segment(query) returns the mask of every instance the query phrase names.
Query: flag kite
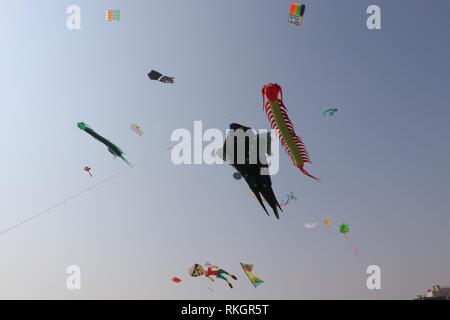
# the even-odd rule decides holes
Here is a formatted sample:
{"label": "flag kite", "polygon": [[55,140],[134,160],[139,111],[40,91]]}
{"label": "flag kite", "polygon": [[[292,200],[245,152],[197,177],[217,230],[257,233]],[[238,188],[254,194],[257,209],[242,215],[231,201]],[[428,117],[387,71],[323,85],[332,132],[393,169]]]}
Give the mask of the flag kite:
{"label": "flag kite", "polygon": [[329,229],[331,226],[331,220],[327,217],[326,216],[323,220],[323,224]]}
{"label": "flag kite", "polygon": [[333,116],[336,111],[337,113],[338,109],[329,109],[325,111],[324,110],[323,114],[325,117],[328,113],[330,116]]}
{"label": "flag kite", "polygon": [[350,230],[348,225],[344,223],[342,223],[339,227],[340,233],[344,234],[345,237],[349,244],[353,250],[356,256],[358,261],[359,261],[359,254],[357,250],[351,241],[347,234],[348,234]]}
{"label": "flag kite", "polygon": [[289,23],[296,25],[301,25],[303,20],[303,16],[305,11],[305,5],[300,3],[292,2],[290,6],[289,15]]}
{"label": "flag kite", "polygon": [[108,9],[110,10],[106,10],[105,15],[106,21],[110,22],[115,21],[120,21],[120,10],[112,9]]}
{"label": "flag kite", "polygon": [[139,125],[135,123],[136,124],[132,124],[131,126],[131,130],[138,134],[140,136],[142,136],[144,134]]}
{"label": "flag kite", "polygon": [[250,281],[254,286],[256,288],[264,282],[264,281],[254,275],[252,271],[253,269],[253,265],[249,264],[246,264],[241,262],[240,264],[244,271]]}
{"label": "flag kite", "polygon": [[[300,169],[301,172],[319,182],[319,179],[313,176],[304,169],[304,163],[311,163],[308,153],[301,138],[296,135],[293,123],[291,121],[288,116],[287,109],[284,105],[283,100],[283,95],[281,87],[277,84],[268,83],[262,88],[263,102],[263,107],[269,119],[271,127],[276,133],[279,138],[281,143],[289,155],[295,166]],[[268,101],[265,102],[266,97]]]}
{"label": "flag kite", "polygon": [[111,142],[100,135],[91,128],[85,123],[80,121],[77,125],[79,129],[83,130],[84,131],[97,140],[106,146],[107,146],[108,150],[113,156],[114,158],[119,157],[129,165],[132,166],[126,159],[123,155],[124,155],[123,151]]}
{"label": "flag kite", "polygon": [[91,168],[87,166],[84,168],[84,172],[85,170],[88,174],[89,172],[89,174],[92,178],[92,175],[90,171],[91,169]]}

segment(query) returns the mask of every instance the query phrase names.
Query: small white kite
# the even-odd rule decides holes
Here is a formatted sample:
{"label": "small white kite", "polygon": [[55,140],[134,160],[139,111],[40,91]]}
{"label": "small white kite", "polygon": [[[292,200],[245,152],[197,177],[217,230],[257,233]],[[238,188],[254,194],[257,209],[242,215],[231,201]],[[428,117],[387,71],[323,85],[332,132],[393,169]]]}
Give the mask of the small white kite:
{"label": "small white kite", "polygon": [[317,229],[318,223],[316,222],[314,223],[305,223],[304,225],[306,229]]}
{"label": "small white kite", "polygon": [[131,126],[131,130],[138,134],[140,136],[142,136],[144,134],[139,125],[137,124],[132,124]]}

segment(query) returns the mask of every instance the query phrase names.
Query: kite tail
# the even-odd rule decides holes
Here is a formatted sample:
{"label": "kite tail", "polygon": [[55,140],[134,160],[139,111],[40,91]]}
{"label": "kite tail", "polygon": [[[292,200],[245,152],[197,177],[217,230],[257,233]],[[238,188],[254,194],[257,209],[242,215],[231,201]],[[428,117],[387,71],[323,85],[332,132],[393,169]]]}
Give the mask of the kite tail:
{"label": "kite tail", "polygon": [[312,175],[303,168],[305,167],[299,167],[300,171],[305,175],[315,180],[316,181],[320,182],[322,181],[318,178]]}
{"label": "kite tail", "polygon": [[356,256],[358,261],[359,261],[359,254],[357,250],[353,244],[350,239],[346,234],[345,237],[347,240],[349,244],[354,252]]}

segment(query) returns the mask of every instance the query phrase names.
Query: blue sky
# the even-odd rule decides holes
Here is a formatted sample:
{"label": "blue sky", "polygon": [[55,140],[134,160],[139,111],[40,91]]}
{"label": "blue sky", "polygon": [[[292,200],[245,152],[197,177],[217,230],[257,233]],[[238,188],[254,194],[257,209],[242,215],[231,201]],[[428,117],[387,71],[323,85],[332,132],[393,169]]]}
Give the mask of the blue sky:
{"label": "blue sky", "polygon": [[[113,159],[106,149],[75,126],[82,120],[122,148],[133,164],[171,145],[170,134],[179,127],[193,131],[194,120],[202,120],[204,128],[226,129],[231,121],[264,130],[269,124],[262,107],[261,87],[268,82],[280,83],[290,116],[307,147],[313,163],[306,168],[324,181],[320,184],[302,175],[292,164],[284,150],[280,150],[280,172],[272,177],[274,191],[280,199],[291,191],[299,198],[288,206],[279,221],[265,215],[258,203],[246,195],[232,177],[233,170],[230,166],[172,165],[169,151],[117,177],[0,237],[0,298],[264,299],[410,299],[435,284],[450,285],[449,225],[450,191],[449,61],[450,49],[447,39],[450,23],[446,15],[450,8],[448,1],[435,0],[424,9],[421,1],[308,1],[303,25],[295,28],[286,22],[290,1],[148,1],[46,1],[1,1],[5,15],[0,22],[2,42],[0,113],[1,118],[2,174],[0,181],[0,225],[2,230],[127,168],[125,163]],[[223,283],[190,278],[185,271],[194,262],[217,264],[239,276],[233,291]],[[82,291],[69,291],[66,287],[66,267],[75,263],[82,269]],[[382,7],[382,30],[371,31],[366,28],[366,9],[372,3]],[[371,291],[366,288],[366,267],[373,264],[381,266],[383,289]],[[66,27],[66,7],[72,3],[81,7],[81,30],[69,31]],[[255,289],[246,279],[238,262],[252,263],[265,284]],[[350,237],[360,252],[359,263],[336,226],[344,221],[350,225]],[[153,69],[176,77],[174,86],[149,81],[146,74]],[[306,230],[303,223],[321,221],[325,215],[332,219],[333,229]],[[106,8],[121,9],[121,21],[115,24],[103,21]],[[145,133],[141,138],[130,131],[130,123],[138,122]],[[332,107],[340,109],[333,117],[324,117],[321,112]],[[93,168],[93,179],[82,170],[86,164]],[[184,279],[178,286],[169,281],[174,275]]]}

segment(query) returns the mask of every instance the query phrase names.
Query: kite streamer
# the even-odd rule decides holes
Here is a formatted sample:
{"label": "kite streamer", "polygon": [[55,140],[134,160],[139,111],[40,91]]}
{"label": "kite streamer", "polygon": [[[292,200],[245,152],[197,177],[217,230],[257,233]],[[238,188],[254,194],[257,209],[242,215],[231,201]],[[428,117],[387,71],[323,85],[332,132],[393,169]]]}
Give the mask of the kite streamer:
{"label": "kite streamer", "polygon": [[[283,100],[283,95],[281,87],[277,84],[269,83],[262,88],[263,102],[263,107],[269,119],[271,127],[276,133],[279,138],[281,143],[289,155],[295,166],[300,169],[301,172],[319,182],[319,179],[307,172],[304,168],[304,163],[311,163],[307,150],[301,138],[295,133],[294,126],[288,116],[287,109],[284,105]],[[264,101],[267,97],[267,103]]]}
{"label": "kite streamer", "polygon": [[77,125],[80,130],[82,130],[103,144],[107,147],[109,152],[113,155],[114,158],[118,157],[120,158],[130,166],[132,166],[124,156],[124,154],[122,150],[114,144],[96,132],[85,123],[80,121]]}
{"label": "kite streamer", "polygon": [[358,261],[359,261],[359,254],[357,250],[353,244],[350,239],[347,235],[344,235],[348,242],[354,252],[356,256]]}

